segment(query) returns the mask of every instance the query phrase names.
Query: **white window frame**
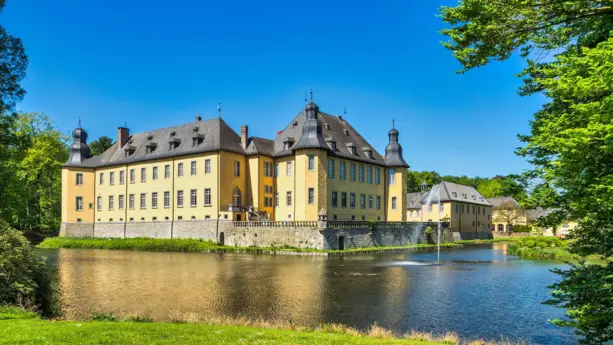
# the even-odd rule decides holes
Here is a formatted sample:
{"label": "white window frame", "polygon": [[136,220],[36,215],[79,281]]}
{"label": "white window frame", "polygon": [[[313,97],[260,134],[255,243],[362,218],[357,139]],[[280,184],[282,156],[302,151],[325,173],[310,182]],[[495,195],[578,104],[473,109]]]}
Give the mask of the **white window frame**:
{"label": "white window frame", "polygon": [[308,189],[308,204],[314,204],[315,194],[315,189],[311,187],[309,188]]}
{"label": "white window frame", "polygon": [[79,186],[82,186],[83,184],[83,174],[81,173],[76,173],[75,180],[75,184]]}
{"label": "white window frame", "polygon": [[191,161],[190,166],[190,172],[191,176],[193,176],[197,175],[197,166],[196,161]]}
{"label": "white window frame", "polygon": [[139,208],[142,209],[146,209],[146,193],[140,193],[140,201]]}
{"label": "white window frame", "polygon": [[210,206],[211,204],[211,189],[209,188],[205,188],[204,191],[204,205],[206,206]]}
{"label": "white window frame", "polygon": [[209,159],[205,159],[205,174],[211,174],[211,160]]}
{"label": "white window frame", "polygon": [[315,157],[313,155],[309,155],[308,158],[308,170],[310,171],[314,171],[315,169]]}
{"label": "white window frame", "polygon": [[158,207],[158,193],[156,192],[152,192],[151,195],[151,206],[153,209],[157,209]]}
{"label": "white window frame", "polygon": [[191,189],[190,192],[190,206],[192,207],[196,207],[197,205],[197,190],[195,189]]}
{"label": "white window frame", "polygon": [[164,208],[170,208],[170,191],[165,191],[164,194]]}

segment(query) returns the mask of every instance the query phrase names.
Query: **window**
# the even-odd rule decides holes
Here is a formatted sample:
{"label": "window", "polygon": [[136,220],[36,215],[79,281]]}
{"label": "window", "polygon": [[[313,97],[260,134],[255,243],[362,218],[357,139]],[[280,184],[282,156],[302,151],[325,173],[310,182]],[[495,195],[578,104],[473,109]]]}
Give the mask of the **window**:
{"label": "window", "polygon": [[234,176],[240,176],[240,162],[238,161],[234,161]]}
{"label": "window", "polygon": [[356,197],[355,193],[350,193],[350,208],[354,209],[356,206]]}
{"label": "window", "polygon": [[367,167],[367,182],[368,184],[372,184],[372,167]]}
{"label": "window", "polygon": [[432,212],[433,208],[431,203],[429,206],[428,204],[428,212]]}
{"label": "window", "polygon": [[178,190],[177,193],[177,207],[183,207],[183,192],[182,190]]}
{"label": "window", "polygon": [[134,209],[135,207],[135,198],[134,194],[130,194],[129,197],[129,207],[130,209]]}
{"label": "window", "polygon": [[356,181],[356,168],[355,163],[351,163],[350,166],[350,180],[352,181]]}
{"label": "window", "polygon": [[286,204],[287,206],[291,206],[292,204],[292,193],[291,191],[287,191],[286,196]]}
{"label": "window", "polygon": [[97,209],[98,211],[102,211],[102,198],[103,197],[99,196],[97,198]]}
{"label": "window", "polygon": [[237,207],[241,207],[242,205],[242,194],[240,190],[236,187],[235,187],[233,191],[232,198],[233,196],[233,206]]}
{"label": "window", "polygon": [[164,178],[170,178],[170,165],[165,165],[165,167]]}
{"label": "window", "polygon": [[375,184],[380,184],[380,168],[376,167],[378,168],[375,168]]}
{"label": "window", "polygon": [[272,174],[272,163],[266,162],[264,162],[264,176],[267,177],[271,176]]}
{"label": "window", "polygon": [[153,180],[157,180],[158,178],[158,167],[156,166],[152,168],[152,178]]}
{"label": "window", "polygon": [[279,174],[279,164],[275,164],[274,177],[277,177]]}
{"label": "window", "polygon": [[464,213],[464,205],[461,205],[461,213]]}
{"label": "window", "polygon": [[193,207],[197,206],[197,190],[195,189],[191,189],[190,192],[190,205]]}
{"label": "window", "polygon": [[366,198],[365,194],[360,194],[360,207],[361,209],[365,209],[366,207]]}
{"label": "window", "polygon": [[338,206],[338,194],[335,190],[334,192],[333,190],[331,198],[332,200],[332,207],[335,208]]}
{"label": "window", "polygon": [[130,183],[134,183],[135,181],[135,171],[134,169],[130,169],[129,175]]}
{"label": "window", "polygon": [[455,210],[456,214],[459,213],[459,204],[456,203],[455,206]]}
{"label": "window", "polygon": [[315,164],[314,160],[315,157],[311,155],[309,156],[308,157],[308,170],[310,171],[314,171],[315,169]]}
{"label": "window", "polygon": [[197,170],[196,161],[191,161],[191,175],[193,176],[197,174]]}
{"label": "window", "polygon": [[125,205],[124,195],[119,195],[118,200],[119,205],[118,205],[120,210],[123,210]]}
{"label": "window", "polygon": [[109,198],[108,203],[109,201],[108,207],[109,211],[114,209],[114,196],[109,196]]}
{"label": "window", "polygon": [[347,206],[347,193],[345,192],[341,192],[341,206],[342,208],[346,208]]}
{"label": "window", "polygon": [[141,168],[141,178],[140,176],[141,182],[145,182],[146,180],[146,168]]}
{"label": "window", "polygon": [[314,188],[308,188],[308,204],[314,204]]}
{"label": "window", "polygon": [[100,173],[99,176],[99,184],[102,185],[104,184],[104,173]]}
{"label": "window", "polygon": [[110,172],[109,175],[109,183],[110,185],[114,185],[115,179],[115,174],[114,172]]}
{"label": "window", "polygon": [[119,172],[119,181],[120,185],[123,185],[125,182],[125,173],[123,170]]}
{"label": "window", "polygon": [[373,207],[373,195],[369,195],[368,200],[368,208],[372,209]]}
{"label": "window", "polygon": [[473,204],[472,209],[472,213],[475,214],[475,207]]}
{"label": "window", "polygon": [[365,166],[361,165],[359,167],[359,182],[363,183],[364,181],[364,167]]}
{"label": "window", "polygon": [[379,210],[381,209],[381,198],[378,194],[376,197],[376,209]]}
{"label": "window", "polygon": [[157,208],[158,206],[158,193],[156,192],[152,192],[152,199],[151,204],[152,208]]}
{"label": "window", "polygon": [[393,196],[395,197],[392,197],[392,204],[391,206],[392,210],[398,209],[397,208],[397,197]]}
{"label": "window", "polygon": [[346,178],[346,163],[343,161],[341,161],[340,164],[340,178],[341,180],[345,180]]}
{"label": "window", "polygon": [[330,178],[334,178],[334,160],[332,159],[328,159],[328,177]]}
{"label": "window", "polygon": [[76,211],[82,211],[83,209],[83,198],[81,196],[77,196],[76,199]]}
{"label": "window", "polygon": [[182,177],[183,175],[183,163],[178,163],[177,170],[177,175],[178,177]]}
{"label": "window", "polygon": [[164,194],[164,208],[169,208],[170,206],[170,193],[169,191],[165,191]]}
{"label": "window", "polygon": [[141,209],[145,209],[146,207],[146,193],[141,193],[140,196],[140,207]]}
{"label": "window", "polygon": [[211,160],[209,159],[205,159],[205,174],[210,174],[211,172]]}
{"label": "window", "polygon": [[211,204],[211,190],[210,188],[206,188],[204,191],[204,203],[206,206],[210,206]]}
{"label": "window", "polygon": [[481,213],[481,207],[477,207],[477,211],[480,216]]}
{"label": "window", "polygon": [[279,192],[275,193],[275,207],[279,207],[279,193],[277,193]]}
{"label": "window", "polygon": [[439,210],[440,212],[444,211],[444,205],[440,203],[439,204]]}
{"label": "window", "polygon": [[395,185],[396,183],[396,173],[395,169],[389,169],[388,176],[389,174],[388,183],[389,181],[389,185]]}
{"label": "window", "polygon": [[76,185],[83,185],[83,174],[81,173],[76,173],[76,182],[75,180]]}

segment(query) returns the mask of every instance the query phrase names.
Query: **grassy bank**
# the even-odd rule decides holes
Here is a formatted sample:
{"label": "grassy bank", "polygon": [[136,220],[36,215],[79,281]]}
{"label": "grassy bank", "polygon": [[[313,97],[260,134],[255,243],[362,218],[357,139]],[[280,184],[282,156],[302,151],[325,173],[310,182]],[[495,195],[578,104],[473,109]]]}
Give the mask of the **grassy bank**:
{"label": "grassy bank", "polygon": [[522,238],[520,237],[510,237],[506,238],[502,238],[486,239],[462,240],[455,241],[456,244],[481,244],[502,243],[510,243],[515,242],[520,239]]}
{"label": "grassy bank", "polygon": [[[401,336],[397,336],[382,328],[374,326],[368,331],[364,332],[338,325],[325,325],[316,328],[284,329],[251,326],[192,323],[160,323],[125,321],[55,321],[41,320],[34,314],[22,311],[16,308],[0,308],[0,344],[52,344],[56,345],[95,344],[162,344],[166,345],[181,344],[306,344],[313,345],[326,344],[365,345],[369,344],[380,345],[454,345],[460,343],[456,335],[450,334],[435,338],[428,334],[413,332]],[[473,341],[465,344],[477,345],[486,344],[482,341]]]}
{"label": "grassy bank", "polygon": [[605,262],[606,260],[598,256],[594,256],[582,257],[578,255],[570,253],[567,248],[570,241],[560,239],[555,237],[534,236],[536,237],[530,237],[522,238],[508,247],[508,254],[517,256],[528,259],[557,260],[561,261],[574,262],[584,260],[588,262],[597,264]]}
{"label": "grassy bank", "polygon": [[[343,251],[335,250],[328,250],[306,249],[287,247],[239,247],[221,246],[209,241],[205,241],[190,239],[151,239],[145,238],[123,239],[83,238],[64,238],[56,237],[46,239],[37,246],[41,248],[58,248],[91,249],[126,250],[172,252],[224,252],[247,253],[260,253],[279,254],[296,252],[301,253],[329,253],[333,254],[352,253],[362,253],[399,250],[418,248],[432,248],[437,245],[426,244],[422,244],[402,246],[375,247],[354,249],[348,249]],[[449,247],[456,246],[456,244],[441,244],[445,247]]]}

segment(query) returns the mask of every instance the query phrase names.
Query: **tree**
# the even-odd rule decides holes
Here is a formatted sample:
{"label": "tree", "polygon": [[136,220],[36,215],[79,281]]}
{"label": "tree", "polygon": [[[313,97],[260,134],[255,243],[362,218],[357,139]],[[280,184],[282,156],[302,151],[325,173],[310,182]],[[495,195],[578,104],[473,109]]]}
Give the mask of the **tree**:
{"label": "tree", "polygon": [[[474,67],[484,66],[493,60],[504,60],[517,51],[527,60],[527,67],[521,74],[524,84],[519,93],[524,96],[542,93],[549,99],[534,116],[529,135],[519,136],[524,145],[518,152],[535,167],[523,176],[533,183],[543,204],[554,206],[558,201],[561,212],[578,221],[579,225],[570,236],[574,239],[568,247],[571,252],[581,255],[594,254],[609,258],[613,253],[613,155],[613,42],[610,37],[613,29],[613,0],[512,0],[502,1],[480,0],[464,0],[454,7],[441,7],[441,18],[451,26],[441,32],[450,38],[444,44],[462,65],[461,74]],[[604,265],[571,264],[569,270],[556,270],[563,280],[553,286],[551,304],[567,309],[567,319],[554,321],[557,325],[574,326],[582,344],[600,344],[613,339],[613,263],[607,260]],[[547,62],[540,58],[548,53],[556,53]]]}
{"label": "tree", "polygon": [[92,141],[89,145],[92,155],[99,155],[103,153],[113,145],[113,140],[109,137],[105,136],[101,136],[96,140]]}
{"label": "tree", "polygon": [[423,172],[411,171],[409,170],[407,173],[407,192],[420,192],[422,183],[426,183],[429,188],[433,187],[432,186],[441,182],[441,176],[437,172],[433,171],[421,171]]}
{"label": "tree", "polygon": [[493,208],[493,215],[492,217],[493,221],[507,224],[507,232],[512,232],[512,230],[518,222],[526,216],[524,209],[520,207],[517,203],[511,200],[503,202],[499,205]]}

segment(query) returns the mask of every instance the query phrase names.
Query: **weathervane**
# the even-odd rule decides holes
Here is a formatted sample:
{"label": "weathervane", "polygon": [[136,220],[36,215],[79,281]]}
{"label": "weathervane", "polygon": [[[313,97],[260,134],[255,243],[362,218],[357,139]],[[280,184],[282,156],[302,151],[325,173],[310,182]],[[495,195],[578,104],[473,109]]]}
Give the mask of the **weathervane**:
{"label": "weathervane", "polygon": [[81,128],[81,120],[79,115],[78,120],[78,127]]}
{"label": "weathervane", "polygon": [[313,100],[313,91],[314,90],[310,89],[310,97],[311,103]]}
{"label": "weathervane", "polygon": [[344,117],[347,118],[347,108],[345,105],[344,109],[343,114],[344,112]]}
{"label": "weathervane", "polygon": [[221,108],[220,101],[217,106],[218,116],[219,117],[221,117]]}

